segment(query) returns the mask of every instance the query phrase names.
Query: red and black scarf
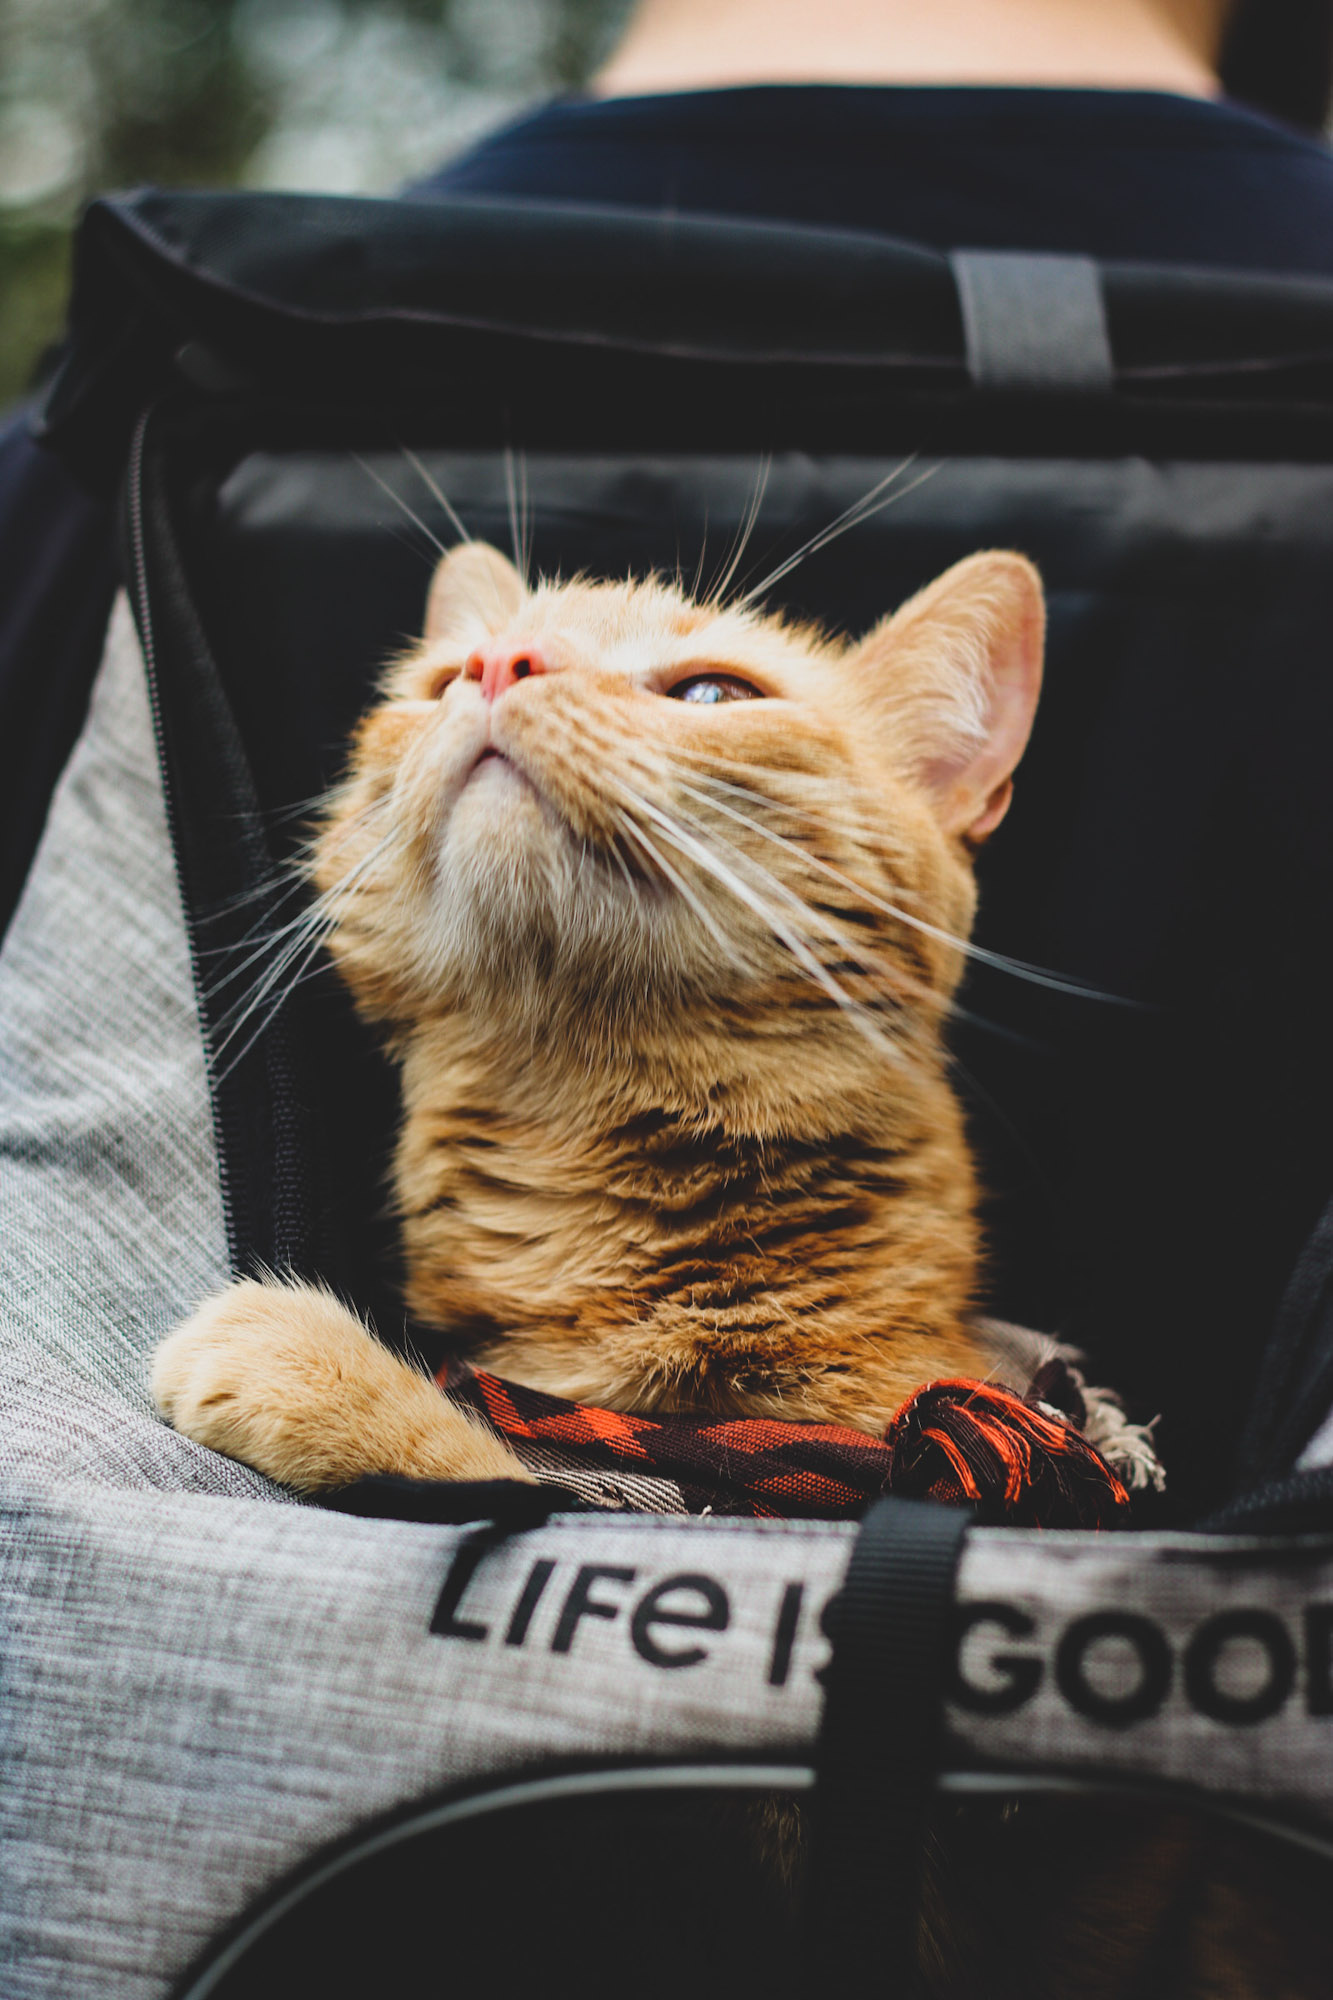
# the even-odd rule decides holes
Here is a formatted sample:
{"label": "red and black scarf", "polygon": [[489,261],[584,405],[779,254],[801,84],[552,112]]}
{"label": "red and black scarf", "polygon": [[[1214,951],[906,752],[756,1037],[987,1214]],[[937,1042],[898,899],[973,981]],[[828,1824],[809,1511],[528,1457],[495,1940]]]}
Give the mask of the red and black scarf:
{"label": "red and black scarf", "polygon": [[881,1439],[837,1425],[714,1416],[640,1416],[569,1402],[452,1362],[436,1378],[450,1398],[481,1416],[514,1450],[534,1476],[600,1504],[658,1511],[772,1517],[834,1518],[857,1514],[876,1496],[888,1492],[971,1505],[982,1524],[1098,1529],[1124,1523],[1130,1506],[1125,1486],[1077,1427],[1084,1417],[1079,1386],[1058,1359],[1043,1367],[1025,1397],[978,1380],[939,1381],[923,1387],[903,1404]]}

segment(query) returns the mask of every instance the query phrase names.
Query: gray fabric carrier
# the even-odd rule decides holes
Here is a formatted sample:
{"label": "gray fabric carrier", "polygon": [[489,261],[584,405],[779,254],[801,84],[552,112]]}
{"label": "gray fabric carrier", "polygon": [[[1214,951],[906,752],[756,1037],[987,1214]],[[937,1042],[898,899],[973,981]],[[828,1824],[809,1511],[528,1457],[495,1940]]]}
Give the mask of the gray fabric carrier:
{"label": "gray fabric carrier", "polygon": [[[347,1519],[296,1503],[259,1476],[177,1437],[154,1417],[144,1382],[153,1344],[229,1273],[204,1063],[138,643],[119,604],[84,733],[56,796],[37,864],[0,960],[0,1662],[0,1990],[8,2000],[148,2000],[163,1993],[216,1934],[288,1871],[377,1814],[465,1783],[607,1754],[807,1764],[820,1717],[821,1612],[846,1568],[852,1525],[567,1515],[495,1548],[468,1587],[455,1633],[431,1633],[431,1616],[463,1529]],[[1275,1566],[1263,1542],[973,1532],[961,1560],[960,1647],[949,1712],[949,1785],[1099,1775],[1195,1788],[1323,1840],[1333,1833],[1333,1560],[1319,1543]],[[643,1642],[650,1593],[702,1572],[716,1583],[722,1606],[677,1662],[678,1624]],[[601,1588],[611,1614],[571,1621],[577,1569],[591,1562],[630,1572]],[[554,1564],[521,1643],[512,1643],[514,1608],[538,1562]]]}

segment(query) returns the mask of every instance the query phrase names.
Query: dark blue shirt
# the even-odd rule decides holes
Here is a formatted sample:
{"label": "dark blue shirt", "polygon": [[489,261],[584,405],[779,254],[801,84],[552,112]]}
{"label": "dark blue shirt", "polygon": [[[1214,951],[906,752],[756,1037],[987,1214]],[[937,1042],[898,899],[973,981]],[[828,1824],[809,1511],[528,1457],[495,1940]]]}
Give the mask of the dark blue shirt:
{"label": "dark blue shirt", "polygon": [[517,194],[687,212],[700,211],[872,230],[941,248],[990,247],[1079,251],[1103,258],[1333,274],[1333,151],[1240,107],[1160,93],[1038,89],[769,86],[625,99],[558,101],[504,128],[411,192]]}

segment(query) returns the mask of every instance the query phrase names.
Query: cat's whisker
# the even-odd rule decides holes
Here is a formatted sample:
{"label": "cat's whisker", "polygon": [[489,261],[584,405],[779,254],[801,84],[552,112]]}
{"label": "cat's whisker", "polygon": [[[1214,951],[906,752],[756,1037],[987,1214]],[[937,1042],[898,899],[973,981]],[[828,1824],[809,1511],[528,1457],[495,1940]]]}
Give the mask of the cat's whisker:
{"label": "cat's whisker", "polygon": [[915,462],[919,454],[913,453],[824,529],[820,531],[735,600],[734,608],[746,609],[812,555],[859,526],[889,505],[904,499],[941,469],[939,462],[927,467],[905,487],[897,487],[896,483]]}
{"label": "cat's whisker", "polygon": [[[898,849],[891,826],[882,815],[875,819],[854,818],[842,810],[832,811],[823,800],[816,810],[799,802],[788,789],[795,773],[781,767],[760,766],[751,761],[726,758],[711,752],[703,756],[676,749],[672,753],[673,766],[690,770],[697,780],[759,807],[791,813],[821,828],[854,836],[877,848]],[[757,790],[752,783],[739,784],[715,776],[717,767],[743,773],[747,779],[769,778],[773,790],[767,793]]]}
{"label": "cat's whisker", "polygon": [[[312,968],[312,962],[325,943],[330,927],[321,929],[313,939],[293,974],[287,979],[280,996],[271,1009],[258,1023],[242,1047],[230,1056],[226,1064],[217,1068],[217,1081],[222,1082],[235,1070],[270,1027],[278,1012],[288,1001],[302,980]],[[216,1066],[235,1040],[254,1011],[253,1006],[224,1035],[212,1052],[213,1061]]]}
{"label": "cat's whisker", "polygon": [[[747,868],[761,876],[766,887],[777,894],[795,916],[819,933],[831,939],[845,956],[854,956],[859,942],[833,925],[822,913],[813,910],[785,883],[760,866],[752,856],[743,855],[733,846],[730,851],[732,861]],[[633,792],[621,786],[622,796],[631,797],[639,810],[660,814],[665,808],[652,802],[643,791]],[[685,827],[673,820],[677,832],[695,839],[706,839],[699,826]],[[654,775],[645,769],[639,774],[646,779]]]}
{"label": "cat's whisker", "polygon": [[[275,866],[271,873],[249,888],[225,899],[199,919],[201,925],[217,924],[235,915],[249,904],[262,903],[267,906],[260,919],[306,886],[306,873],[301,864],[309,861],[317,850],[321,837],[317,834],[296,844],[292,851],[294,865]],[[330,809],[330,794],[326,792],[298,803],[271,817],[271,823],[278,824],[319,810],[326,812]],[[367,821],[383,814],[390,802],[380,797],[348,814],[347,824]],[[236,949],[232,943],[215,949],[222,951]],[[244,942],[256,932],[253,927],[240,941]]]}
{"label": "cat's whisker", "polygon": [[[289,870],[275,869],[273,873],[252,887],[224,900],[216,908],[201,915],[198,921],[200,926],[215,925],[235,916],[249,905],[263,902],[266,906],[265,914],[288,899],[303,886],[303,877]],[[205,956],[217,950],[234,950],[234,945],[229,944],[219,947],[205,947]]]}
{"label": "cat's whisker", "polygon": [[[908,975],[902,966],[877,958],[870,962],[883,967],[888,962],[903,995],[919,1005],[929,1006],[968,1026],[1033,1047],[1030,1040],[940,994],[935,988]],[[819,830],[847,831],[871,841],[879,835],[883,829],[821,811],[815,813],[786,798],[777,800],[743,786],[731,784],[707,774],[701,776],[701,781],[762,810],[776,809],[808,820]],[[910,926],[912,919],[901,904],[885,905],[884,910]],[[971,957],[976,949],[967,941],[944,932],[947,941]],[[1100,994],[1096,989],[1076,985],[1072,988],[1079,997],[1114,999],[1118,996]],[[771,829],[752,823],[742,815],[743,822],[768,840],[781,839]],[[797,849],[813,862],[817,859],[796,842]],[[718,802],[709,797],[707,803],[723,811]],[[775,770],[770,775],[780,778],[787,774]],[[854,889],[864,892],[861,884],[850,884]]]}
{"label": "cat's whisker", "polygon": [[[631,898],[636,892],[635,885],[619,840],[612,842],[608,850],[624,881]],[[627,837],[632,828],[625,827],[622,834]]]}
{"label": "cat's whisker", "polygon": [[[314,953],[324,942],[330,927],[323,922],[310,928],[298,939],[291,941],[277,960],[234,1006],[222,1015],[216,1025],[215,1059],[227,1051],[257,1013],[263,1010],[263,1017],[255,1031],[256,1035],[263,1033],[273,1020],[296,984],[290,977],[294,965],[303,970]],[[279,990],[280,996],[269,1009],[265,1006]]]}
{"label": "cat's whisker", "polygon": [[351,452],[352,458],[371,479],[427,539],[442,556],[448,553],[448,549],[397,490],[359,453]]}
{"label": "cat's whisker", "polygon": [[886,916],[997,971],[1066,995],[1134,1009],[1142,1004],[1128,997],[1111,993],[965,940],[877,896],[818,856],[742,814],[724,807],[719,801],[712,801],[718,810],[736,818],[761,837],[801,857],[843,887],[849,889]]}
{"label": "cat's whisker", "polygon": [[[251,966],[268,958],[283,941],[308,928],[311,920],[311,909],[307,907],[279,926],[262,934],[248,955],[241,961],[228,967],[213,985],[205,990],[208,997],[218,994],[234,984]],[[237,943],[210,948],[200,956],[224,957],[238,950]],[[250,941],[253,931],[239,941],[240,946]]]}
{"label": "cat's whisker", "polygon": [[[856,964],[862,973],[878,981],[885,997],[898,1006],[909,1002],[941,1015],[953,1012],[960,1018],[968,1018],[931,984],[914,976],[897,959],[866,948],[864,937],[851,935],[829,912],[799,896],[791,885],[761,866],[757,859],[729,843],[728,856],[732,866],[749,872],[749,887],[757,893],[776,896],[794,921],[813,938],[832,942],[844,959]],[[773,910],[765,910],[765,919],[773,928]],[[705,838],[697,823],[691,830],[695,837]],[[862,1006],[848,995],[846,999],[854,1007]],[[901,1053],[900,1044],[895,1044],[895,1053]]]}
{"label": "cat's whisker", "polygon": [[729,936],[681,874],[667,862],[660,850],[634,816],[635,812],[653,817],[658,811],[644,793],[622,782],[612,787],[624,803],[617,810],[617,822],[624,836],[632,841],[652,866],[677,890],[726,957],[734,961],[739,957],[735,939]]}
{"label": "cat's whisker", "polygon": [[[877,1047],[901,1061],[904,1052],[887,1036],[865,1007],[848,994],[789,923],[705,841],[679,824],[675,819],[645,799],[639,803],[667,841],[730,892],[782,943],[799,966],[862,1030]],[[782,890],[785,886],[771,878],[773,885]]]}
{"label": "cat's whisker", "polygon": [[626,814],[624,821],[624,836],[635,844],[646,860],[681,897],[707,932],[727,957],[734,960],[737,956],[735,943],[717,923],[715,919],[678,870],[674,868],[642,829],[636,826]]}
{"label": "cat's whisker", "polygon": [[[400,838],[397,832],[391,829],[345,875],[296,916],[265,937],[241,963],[225,971],[209,991],[214,995],[224,992],[252,967],[270,956],[276,944],[280,949],[260,978],[243,993],[219,1021],[219,1053],[226,1048],[260,1006],[281,988],[270,1012],[258,1032],[274,1018],[294,990],[308,960],[341,920],[341,906],[360,884],[367,873]],[[291,968],[305,954],[295,980],[286,981]]]}
{"label": "cat's whisker", "polygon": [[246,987],[233,1004],[229,1014],[249,1006],[257,993],[266,989],[290,959],[302,951],[310,936],[333,921],[332,915],[315,903],[304,909],[297,918],[267,938],[240,963],[217,979],[210,990],[212,996],[219,995],[234,985],[252,965],[261,964],[264,968],[255,985]]}
{"label": "cat's whisker", "polygon": [[[674,781],[678,789],[708,810],[722,813],[726,818],[780,845],[798,859],[818,869],[822,866],[820,858],[798,843],[786,839],[700,789],[677,777]],[[761,866],[755,857],[747,855],[745,861],[808,915],[818,928],[851,957],[862,951],[862,941],[851,936],[837,924],[828,912],[811,905],[790,886]],[[878,955],[865,959],[867,964],[883,964]],[[860,888],[846,878],[842,878],[851,888]],[[769,804],[754,795],[754,803]],[[740,854],[733,841],[731,845],[733,853]]]}

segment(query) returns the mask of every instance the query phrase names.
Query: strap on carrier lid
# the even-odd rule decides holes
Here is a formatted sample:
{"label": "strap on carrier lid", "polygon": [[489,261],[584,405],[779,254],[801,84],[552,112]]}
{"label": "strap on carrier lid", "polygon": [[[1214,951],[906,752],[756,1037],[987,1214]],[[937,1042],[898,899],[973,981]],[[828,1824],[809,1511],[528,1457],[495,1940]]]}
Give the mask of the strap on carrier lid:
{"label": "strap on carrier lid", "polygon": [[1003,251],[957,250],[949,256],[960,300],[969,375],[977,389],[1014,392],[1105,394],[1113,389],[1113,360],[1099,267],[1087,256]]}

